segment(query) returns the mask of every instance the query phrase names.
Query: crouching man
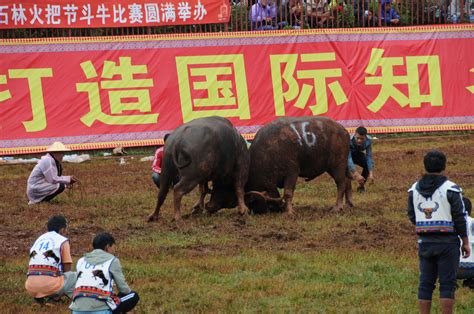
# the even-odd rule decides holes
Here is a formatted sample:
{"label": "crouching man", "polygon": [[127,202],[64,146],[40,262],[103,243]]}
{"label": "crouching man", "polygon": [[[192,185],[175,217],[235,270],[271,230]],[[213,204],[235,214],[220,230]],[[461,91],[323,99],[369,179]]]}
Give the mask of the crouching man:
{"label": "crouching man", "polygon": [[[120,262],[113,254],[115,250],[115,240],[111,234],[107,233],[98,233],[93,241],[93,251],[85,254],[77,263],[77,279],[70,307],[72,313],[79,314],[87,313],[88,314],[95,313],[99,314],[108,313],[125,313],[133,309],[140,299],[136,292],[131,291],[125,280]],[[113,287],[115,282],[119,292],[118,295],[114,294]]]}
{"label": "crouching man", "polygon": [[41,235],[34,243],[30,250],[29,258],[28,277],[25,284],[26,291],[39,303],[42,304],[49,301],[58,299],[64,295],[71,297],[76,279],[76,273],[71,271],[72,261],[70,250],[69,240],[65,237],[67,233],[67,221],[65,217],[60,215],[50,217],[47,223],[47,232]]}

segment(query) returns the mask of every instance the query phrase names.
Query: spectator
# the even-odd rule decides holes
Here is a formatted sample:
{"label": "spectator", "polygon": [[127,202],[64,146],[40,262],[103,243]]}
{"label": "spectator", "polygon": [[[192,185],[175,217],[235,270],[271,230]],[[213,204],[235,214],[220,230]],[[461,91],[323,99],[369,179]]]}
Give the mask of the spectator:
{"label": "spectator", "polygon": [[[322,27],[328,19],[332,18],[331,13],[329,9],[327,0],[308,0],[306,10],[310,26],[315,27],[317,26]],[[336,4],[337,6],[337,1]]]}
{"label": "spectator", "polygon": [[27,291],[38,303],[42,304],[53,299],[59,298],[64,295],[71,297],[76,280],[76,272],[71,272],[72,260],[70,250],[69,240],[65,236],[67,233],[67,219],[63,216],[51,216],[47,223],[47,232],[41,235],[34,243],[30,250],[30,258],[25,287]]}
{"label": "spectator", "polygon": [[386,26],[399,25],[400,21],[400,15],[393,9],[391,4],[391,0],[381,0],[381,15],[380,17],[382,25],[383,26],[388,25]]}
{"label": "spectator", "polygon": [[271,2],[271,0],[257,0],[259,1],[252,6],[250,12],[250,18],[252,25],[252,30],[274,30],[282,28],[288,24],[285,22],[278,23],[277,19],[278,15],[278,10],[276,2]]}
{"label": "spectator", "polygon": [[[470,257],[470,248],[467,234],[465,213],[460,187],[443,175],[446,165],[446,157],[442,152],[434,150],[427,153],[423,159],[426,174],[408,190],[409,194],[408,201],[408,216],[411,223],[415,225],[418,236],[418,248],[420,275],[418,294],[419,308],[421,313],[430,313],[432,300],[432,294],[437,280],[439,277],[441,313],[453,313],[456,285],[456,275],[459,265],[461,250],[464,258]],[[463,241],[460,251],[460,237]]]}
{"label": "spectator", "polygon": [[47,154],[41,157],[29,176],[27,183],[27,194],[30,205],[41,202],[48,202],[64,191],[66,186],[71,186],[79,180],[74,176],[62,176],[62,167],[61,162],[65,151],[71,151],[62,142],[55,142],[46,150]]}
{"label": "spectator", "polygon": [[[353,178],[359,183],[358,192],[365,192],[365,183],[369,180],[373,181],[374,177],[373,173],[374,163],[372,157],[372,138],[369,136],[366,128],[361,126],[357,128],[355,134],[351,137],[350,142],[350,151],[348,161],[348,168],[351,173]],[[362,174],[359,174],[356,168],[356,164],[357,165],[362,167]],[[364,155],[364,151],[366,152]]]}
{"label": "spectator", "polygon": [[[125,313],[133,309],[139,301],[139,297],[137,293],[131,290],[126,282],[119,259],[113,255],[115,248],[115,240],[111,234],[104,232],[96,235],[93,241],[93,251],[85,254],[78,262],[76,267],[78,274],[70,308],[74,314],[97,313],[103,314],[108,313]],[[117,286],[119,294],[117,296],[113,290],[114,282]]]}
{"label": "spectator", "polygon": [[302,0],[290,0],[286,2],[284,11],[283,12],[285,15],[284,19],[285,19],[289,26],[290,25],[292,28],[297,29],[302,28],[304,25],[304,17],[303,13],[304,9],[304,5]]}
{"label": "spectator", "polygon": [[474,220],[472,217],[472,205],[471,201],[467,198],[463,196],[463,201],[467,215],[467,225],[466,227],[468,236],[469,244],[471,248],[471,255],[467,258],[461,258],[459,267],[457,275],[457,279],[464,280],[463,285],[474,289],[474,254],[472,253],[474,250]]}

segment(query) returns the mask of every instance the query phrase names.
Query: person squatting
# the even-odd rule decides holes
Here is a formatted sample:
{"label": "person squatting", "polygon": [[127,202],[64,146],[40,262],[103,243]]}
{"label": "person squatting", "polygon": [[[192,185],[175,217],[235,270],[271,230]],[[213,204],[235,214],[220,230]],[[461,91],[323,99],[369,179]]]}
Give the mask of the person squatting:
{"label": "person squatting", "polygon": [[[62,296],[66,296],[72,300],[70,307],[72,313],[78,314],[89,313],[87,314],[125,313],[133,309],[139,301],[139,295],[130,289],[125,279],[119,259],[113,255],[115,248],[115,240],[111,234],[105,232],[97,234],[94,238],[92,243],[93,251],[85,254],[77,263],[75,272],[71,271],[72,261],[67,233],[67,221],[65,217],[60,215],[49,218],[47,225],[47,232],[41,235],[34,243],[30,250],[28,271],[25,286],[27,291],[38,303],[43,304],[50,301],[59,300]],[[118,294],[114,294],[114,285],[118,286]]]}

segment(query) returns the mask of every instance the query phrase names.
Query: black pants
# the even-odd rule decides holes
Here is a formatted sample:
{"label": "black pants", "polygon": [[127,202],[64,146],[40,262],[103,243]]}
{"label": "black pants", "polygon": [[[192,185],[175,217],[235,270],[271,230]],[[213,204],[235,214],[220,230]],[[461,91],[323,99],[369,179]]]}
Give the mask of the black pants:
{"label": "black pants", "polygon": [[118,307],[114,310],[113,311],[114,314],[117,313],[126,313],[130,311],[135,307],[139,300],[139,295],[135,292],[133,291],[127,294],[119,294],[120,299],[121,301]]}
{"label": "black pants", "polygon": [[419,256],[420,280],[418,294],[418,299],[423,300],[431,300],[433,291],[435,288],[437,278],[439,278],[440,288],[440,298],[454,299],[456,286],[456,275],[459,265],[460,254],[459,243],[419,243]]}
{"label": "black pants", "polygon": [[351,156],[354,163],[355,164],[363,168],[363,170],[361,174],[364,178],[366,181],[369,175],[369,170],[366,155],[362,152],[351,152]]}
{"label": "black pants", "polygon": [[41,202],[48,202],[52,200],[53,198],[62,193],[65,189],[65,184],[61,183],[57,191],[54,193],[48,196],[41,200]]}

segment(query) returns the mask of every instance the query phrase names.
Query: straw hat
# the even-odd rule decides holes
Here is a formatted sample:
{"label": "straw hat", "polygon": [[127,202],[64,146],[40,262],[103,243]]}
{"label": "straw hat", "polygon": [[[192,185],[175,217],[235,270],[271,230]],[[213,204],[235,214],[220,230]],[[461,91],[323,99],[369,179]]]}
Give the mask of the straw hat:
{"label": "straw hat", "polygon": [[47,151],[45,152],[62,152],[69,151],[72,149],[67,148],[63,143],[59,142],[55,142],[45,150]]}

